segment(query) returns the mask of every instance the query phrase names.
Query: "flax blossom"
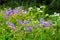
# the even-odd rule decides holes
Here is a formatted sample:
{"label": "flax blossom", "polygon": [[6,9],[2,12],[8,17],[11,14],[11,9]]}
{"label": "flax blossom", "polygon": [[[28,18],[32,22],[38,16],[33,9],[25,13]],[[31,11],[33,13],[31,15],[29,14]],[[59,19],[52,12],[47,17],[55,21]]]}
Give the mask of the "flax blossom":
{"label": "flax blossom", "polygon": [[8,11],[12,12],[12,8],[9,8]]}
{"label": "flax blossom", "polygon": [[3,16],[3,18],[8,18],[5,16]]}
{"label": "flax blossom", "polygon": [[29,25],[28,30],[32,30],[32,26],[30,26]]}
{"label": "flax blossom", "polygon": [[14,28],[15,30],[15,25],[14,24],[10,22],[9,24],[13,30]]}
{"label": "flax blossom", "polygon": [[28,10],[30,11],[34,8],[31,7],[30,6]]}
{"label": "flax blossom", "polygon": [[40,23],[42,26],[46,23],[43,22],[45,22],[43,17],[42,19],[41,17],[40,22]]}
{"label": "flax blossom", "polygon": [[10,16],[11,12],[10,14],[10,11],[8,11],[6,12],[7,16]]}
{"label": "flax blossom", "polygon": [[27,26],[29,27],[24,27],[24,30],[26,30],[30,32],[31,29],[32,31],[33,27],[31,26]]}
{"label": "flax blossom", "polygon": [[49,22],[45,21],[45,26],[49,26]]}
{"label": "flax blossom", "polygon": [[7,16],[11,16],[10,15],[12,12],[12,8],[9,8],[6,12]]}
{"label": "flax blossom", "polygon": [[21,24],[23,24],[22,20],[19,20],[17,21]]}
{"label": "flax blossom", "polygon": [[32,30],[34,28],[32,26],[28,26],[28,31]]}
{"label": "flax blossom", "polygon": [[18,13],[18,10],[17,9],[13,9],[13,13],[16,14]]}

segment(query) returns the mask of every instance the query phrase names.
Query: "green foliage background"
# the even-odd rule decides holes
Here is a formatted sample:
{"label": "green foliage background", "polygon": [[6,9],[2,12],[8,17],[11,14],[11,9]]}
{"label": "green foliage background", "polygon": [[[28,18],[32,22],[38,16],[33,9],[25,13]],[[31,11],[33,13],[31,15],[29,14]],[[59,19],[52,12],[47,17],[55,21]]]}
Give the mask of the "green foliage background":
{"label": "green foliage background", "polygon": [[[6,0],[6,2],[2,5],[5,7],[9,7],[9,6],[13,8],[21,5],[24,6],[25,9],[28,9],[26,8],[31,6],[33,7],[34,6],[40,7],[38,6],[42,5],[46,5],[47,6],[46,11],[46,13],[52,14],[54,12],[60,12],[60,0]],[[5,0],[3,0],[3,1],[4,1]],[[3,3],[3,2],[2,1],[2,3]],[[14,6],[13,7],[13,5],[14,5]]]}

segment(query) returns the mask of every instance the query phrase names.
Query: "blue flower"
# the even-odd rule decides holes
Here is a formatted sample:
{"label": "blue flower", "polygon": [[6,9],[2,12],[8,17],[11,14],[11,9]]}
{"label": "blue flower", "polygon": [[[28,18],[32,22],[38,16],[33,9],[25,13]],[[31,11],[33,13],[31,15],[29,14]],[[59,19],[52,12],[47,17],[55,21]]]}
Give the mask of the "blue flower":
{"label": "blue flower", "polygon": [[40,24],[43,25],[45,24],[44,18],[41,18],[40,20]]}
{"label": "blue flower", "polygon": [[7,10],[11,12],[12,10],[12,8],[10,8]]}
{"label": "blue flower", "polygon": [[14,24],[10,22],[9,24],[13,30],[14,28],[15,30],[15,25]]}
{"label": "blue flower", "polygon": [[6,18],[6,16],[3,16],[3,18]]}
{"label": "blue flower", "polygon": [[33,28],[34,27],[30,26],[28,28],[28,32],[30,32]]}
{"label": "blue flower", "polygon": [[40,21],[44,21],[44,18],[40,18]]}
{"label": "blue flower", "polygon": [[13,13],[16,14],[18,13],[18,10],[17,9],[13,9]]}
{"label": "blue flower", "polygon": [[6,12],[7,16],[10,16],[10,12],[8,11]]}
{"label": "blue flower", "polygon": [[22,20],[19,20],[17,21],[21,24],[23,24]]}
{"label": "blue flower", "polygon": [[46,21],[45,24],[45,26],[49,26],[49,22]]}
{"label": "blue flower", "polygon": [[33,29],[32,25],[31,27],[30,25],[28,28],[28,31]]}

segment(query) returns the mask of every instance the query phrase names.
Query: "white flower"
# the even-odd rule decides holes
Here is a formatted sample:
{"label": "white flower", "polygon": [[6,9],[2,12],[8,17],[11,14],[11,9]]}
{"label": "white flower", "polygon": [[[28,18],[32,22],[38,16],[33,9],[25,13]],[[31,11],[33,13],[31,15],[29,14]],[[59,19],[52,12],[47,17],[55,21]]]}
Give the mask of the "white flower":
{"label": "white flower", "polygon": [[54,15],[58,14],[56,13],[58,12],[54,12]]}
{"label": "white flower", "polygon": [[26,10],[22,10],[22,14],[27,13],[27,11]]}
{"label": "white flower", "polygon": [[27,9],[31,10],[34,8],[31,7]]}
{"label": "white flower", "polygon": [[59,16],[60,14],[60,13],[54,12],[54,16]]}
{"label": "white flower", "polygon": [[58,16],[59,16],[59,14],[55,14]]}
{"label": "white flower", "polygon": [[59,16],[59,14],[55,14],[55,16]]}
{"label": "white flower", "polygon": [[40,11],[40,8],[37,8],[37,11]]}

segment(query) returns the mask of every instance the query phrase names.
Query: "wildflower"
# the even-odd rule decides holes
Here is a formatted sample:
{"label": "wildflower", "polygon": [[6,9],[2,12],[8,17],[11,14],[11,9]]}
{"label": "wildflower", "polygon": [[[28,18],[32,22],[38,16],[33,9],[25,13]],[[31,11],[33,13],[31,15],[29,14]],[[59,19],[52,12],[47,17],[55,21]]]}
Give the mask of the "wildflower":
{"label": "wildflower", "polygon": [[15,25],[14,24],[10,22],[9,24],[13,30],[14,28],[15,30]]}
{"label": "wildflower", "polygon": [[42,19],[41,17],[40,21],[41,25],[42,25],[46,24],[43,22],[45,22],[43,17]]}
{"label": "wildflower", "polygon": [[21,24],[23,24],[22,20],[19,20],[17,21]]}
{"label": "wildflower", "polygon": [[40,25],[44,25],[45,24],[44,21],[39,22],[42,24]]}
{"label": "wildflower", "polygon": [[30,11],[34,8],[31,7],[27,10],[31,10]]}
{"label": "wildflower", "polygon": [[55,15],[58,13],[54,12],[54,16]]}
{"label": "wildflower", "polygon": [[40,8],[37,8],[37,11],[40,11]]}
{"label": "wildflower", "polygon": [[56,14],[56,16],[59,16],[59,14]]}
{"label": "wildflower", "polygon": [[3,18],[6,18],[6,16],[3,16]]}
{"label": "wildflower", "polygon": [[8,11],[6,12],[7,16],[10,16],[11,12],[10,14],[10,11]]}
{"label": "wildflower", "polygon": [[55,14],[55,16],[59,16],[59,14]]}
{"label": "wildflower", "polygon": [[49,24],[46,20],[45,22],[45,26],[48,26]]}
{"label": "wildflower", "polygon": [[54,12],[54,16],[59,16],[60,14],[56,12]]}
{"label": "wildflower", "polygon": [[40,21],[44,21],[44,18],[40,18]]}
{"label": "wildflower", "polygon": [[28,13],[27,12],[26,10],[22,10],[23,15],[24,13]]}
{"label": "wildflower", "polygon": [[15,8],[13,11],[14,14],[17,14],[18,12],[17,8],[16,10]]}
{"label": "wildflower", "polygon": [[11,12],[12,10],[12,8],[10,8],[7,10]]}
{"label": "wildflower", "polygon": [[32,28],[32,26],[29,26],[28,29],[31,30]]}
{"label": "wildflower", "polygon": [[28,27],[28,31],[32,30],[33,28],[34,27],[30,26]]}

